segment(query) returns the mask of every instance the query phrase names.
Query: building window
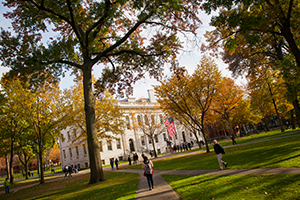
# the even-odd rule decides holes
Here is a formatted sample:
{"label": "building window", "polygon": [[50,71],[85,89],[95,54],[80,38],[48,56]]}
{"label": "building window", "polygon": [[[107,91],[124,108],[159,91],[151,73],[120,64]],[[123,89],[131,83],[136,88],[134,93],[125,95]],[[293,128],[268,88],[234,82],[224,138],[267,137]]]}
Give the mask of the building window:
{"label": "building window", "polygon": [[88,168],[88,163],[85,163],[85,167]]}
{"label": "building window", "polygon": [[193,137],[192,133],[190,133],[190,137]]}
{"label": "building window", "polygon": [[141,118],[139,114],[137,117],[138,123],[140,126],[142,123]]}
{"label": "building window", "polygon": [[100,141],[99,144],[100,152],[103,152],[103,148],[102,141]]}
{"label": "building window", "polygon": [[149,143],[150,144],[152,144],[152,141],[150,137],[148,137]]}
{"label": "building window", "polygon": [[123,156],[119,156],[118,159],[119,161],[123,161]]}
{"label": "building window", "polygon": [[108,142],[107,140],[107,146],[108,150],[112,150],[112,143],[110,139]]}
{"label": "building window", "polygon": [[64,142],[65,140],[64,136],[65,135],[61,134],[61,141]]}
{"label": "building window", "polygon": [[72,151],[70,147],[69,150],[70,156],[72,159]]}
{"label": "building window", "polygon": [[116,141],[117,149],[121,149],[121,140],[120,139],[116,139]]}
{"label": "building window", "polygon": [[144,136],[141,136],[141,141],[142,145],[145,145],[145,141]]}
{"label": "building window", "polygon": [[84,154],[86,155],[87,154],[86,145],[83,145]]}
{"label": "building window", "polygon": [[64,149],[63,152],[64,159],[66,159],[66,154]]}
{"label": "building window", "polygon": [[68,137],[68,141],[70,141],[71,137],[69,132],[67,133]]}
{"label": "building window", "polygon": [[178,139],[177,134],[176,132],[175,135],[175,139]]}
{"label": "building window", "polygon": [[126,118],[126,125],[127,129],[130,129],[130,121],[129,116],[124,117]]}
{"label": "building window", "polygon": [[164,124],[162,115],[159,115],[160,120],[160,124]]}
{"label": "building window", "polygon": [[161,154],[161,150],[159,148],[157,151],[158,154]]}
{"label": "building window", "polygon": [[155,116],[153,115],[151,115],[151,122],[154,127],[155,124]]}
{"label": "building window", "polygon": [[165,141],[167,141],[166,133],[163,133],[164,142]]}
{"label": "building window", "polygon": [[155,135],[155,142],[158,143],[158,135]]}
{"label": "building window", "polygon": [[145,115],[144,117],[145,121],[145,125],[148,125],[149,127],[149,121],[147,116]]}
{"label": "building window", "polygon": [[105,160],[100,160],[102,161],[102,165],[105,165]]}
{"label": "building window", "polygon": [[76,153],[77,157],[79,157],[79,153],[78,146],[74,147],[76,148]]}

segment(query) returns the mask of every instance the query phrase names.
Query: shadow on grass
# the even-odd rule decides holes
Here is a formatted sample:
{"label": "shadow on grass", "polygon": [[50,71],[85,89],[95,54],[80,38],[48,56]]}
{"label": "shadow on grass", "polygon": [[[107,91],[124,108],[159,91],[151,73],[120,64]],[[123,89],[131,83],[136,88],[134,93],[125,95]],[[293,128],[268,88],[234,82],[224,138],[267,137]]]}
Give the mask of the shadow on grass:
{"label": "shadow on grass", "polygon": [[4,199],[8,199],[12,200],[17,199],[62,199],[66,200],[71,199],[106,199],[134,199],[135,197],[139,180],[139,174],[123,173],[119,173],[105,172],[105,178],[108,180],[95,184],[88,184],[89,180],[89,174],[76,176],[76,177],[62,179],[55,182],[34,186],[34,187],[22,190],[16,193],[11,193],[8,195],[4,195]]}
{"label": "shadow on grass", "polygon": [[180,196],[183,200],[194,199],[252,199],[298,199],[300,186],[296,181],[300,179],[300,175],[238,175],[222,176],[210,175],[188,176],[182,175],[178,176],[172,175],[163,175],[163,177]]}

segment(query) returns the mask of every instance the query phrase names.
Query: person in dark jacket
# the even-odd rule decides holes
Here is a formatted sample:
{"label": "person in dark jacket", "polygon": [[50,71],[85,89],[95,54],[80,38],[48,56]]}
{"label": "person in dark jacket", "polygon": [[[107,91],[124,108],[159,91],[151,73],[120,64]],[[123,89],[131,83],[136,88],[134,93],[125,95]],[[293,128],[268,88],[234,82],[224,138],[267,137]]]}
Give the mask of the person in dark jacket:
{"label": "person in dark jacket", "polygon": [[132,161],[130,156],[129,154],[128,159],[129,165],[131,165],[131,161]]}
{"label": "person in dark jacket", "polygon": [[118,165],[119,161],[116,157],[115,159],[115,163],[117,171],[118,169]]}
{"label": "person in dark jacket", "polygon": [[226,168],[228,164],[222,160],[223,154],[225,154],[225,152],[223,148],[217,141],[218,140],[215,140],[213,141],[214,145],[214,150],[217,156],[217,157],[219,164],[220,170],[223,170],[223,164],[225,167]]}

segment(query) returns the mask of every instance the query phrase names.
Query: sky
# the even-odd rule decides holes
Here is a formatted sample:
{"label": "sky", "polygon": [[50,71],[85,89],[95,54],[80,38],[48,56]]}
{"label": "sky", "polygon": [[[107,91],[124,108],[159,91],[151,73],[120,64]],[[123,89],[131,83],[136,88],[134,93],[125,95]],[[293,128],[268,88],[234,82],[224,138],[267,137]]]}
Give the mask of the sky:
{"label": "sky", "polygon": [[[186,49],[185,53],[178,55],[179,61],[180,66],[185,66],[189,74],[192,74],[196,67],[202,55],[199,50],[195,49]],[[147,98],[148,96],[147,90],[153,89],[153,85],[159,84],[158,82],[148,77],[139,81],[135,84],[133,94],[129,97],[142,98]],[[205,42],[204,33],[207,31],[213,30],[213,27],[209,26],[210,18],[212,16],[209,16],[204,13],[200,13],[200,18],[203,24],[198,28],[197,34],[200,39],[201,43]],[[11,26],[10,21],[3,17],[3,13],[7,12],[9,9],[3,6],[3,0],[0,0],[0,23],[2,28],[6,29]],[[223,63],[221,59],[216,59],[216,63],[223,76],[231,78],[231,72],[227,68],[227,64]],[[62,78],[60,85],[61,89],[69,88],[74,84],[73,79],[75,78],[67,74],[66,77]],[[240,78],[235,80],[237,84],[241,85],[246,83],[246,80]],[[8,71],[8,68],[3,67],[0,62],[0,74]],[[99,72],[95,67],[94,73],[96,78]]]}

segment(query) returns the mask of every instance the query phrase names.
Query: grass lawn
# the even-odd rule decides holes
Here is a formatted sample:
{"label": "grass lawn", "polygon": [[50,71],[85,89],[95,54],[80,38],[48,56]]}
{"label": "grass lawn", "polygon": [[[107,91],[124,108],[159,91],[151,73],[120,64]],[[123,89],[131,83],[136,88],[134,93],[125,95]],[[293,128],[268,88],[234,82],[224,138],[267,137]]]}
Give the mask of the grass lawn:
{"label": "grass lawn", "polygon": [[219,199],[228,200],[256,200],[260,199],[269,200],[295,200],[300,198],[300,175],[235,175],[227,176],[205,175],[194,176],[178,175],[162,175],[163,177],[175,191],[184,200],[205,200],[210,199],[221,200]]}
{"label": "grass lawn", "polygon": [[34,186],[30,188],[24,189],[15,193],[10,193],[7,195],[1,195],[0,199],[4,200],[31,199],[53,199],[57,200],[66,199],[78,200],[91,199],[95,199],[110,200],[114,199],[118,200],[135,199],[137,189],[139,180],[139,175],[134,173],[122,173],[104,172],[105,174],[106,181],[96,184],[88,185],[90,174],[75,176],[71,178],[66,178],[49,183],[41,185]]}
{"label": "grass lawn", "polygon": [[[300,167],[300,147],[299,143],[300,137],[300,133],[292,137],[250,144],[246,144],[241,146],[235,146],[229,147],[225,149],[226,153],[223,157],[224,161],[228,162],[228,168],[233,169],[259,168]],[[185,170],[208,169],[219,169],[217,159],[215,154],[212,150],[210,153],[199,153],[187,156],[180,156],[154,161],[154,170]],[[141,169],[141,165],[136,165],[132,166],[126,166],[126,168],[137,169]]]}

